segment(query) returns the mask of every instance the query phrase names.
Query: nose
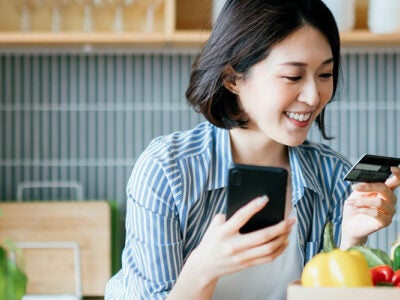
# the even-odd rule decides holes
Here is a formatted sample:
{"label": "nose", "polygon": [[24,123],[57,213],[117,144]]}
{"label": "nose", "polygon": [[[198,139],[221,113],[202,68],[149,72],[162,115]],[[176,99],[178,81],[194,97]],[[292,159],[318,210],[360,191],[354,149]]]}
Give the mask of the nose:
{"label": "nose", "polygon": [[319,103],[320,99],[320,97],[317,83],[313,80],[307,80],[309,81],[305,81],[303,85],[300,93],[298,99],[298,101],[306,103],[310,106],[315,106]]}

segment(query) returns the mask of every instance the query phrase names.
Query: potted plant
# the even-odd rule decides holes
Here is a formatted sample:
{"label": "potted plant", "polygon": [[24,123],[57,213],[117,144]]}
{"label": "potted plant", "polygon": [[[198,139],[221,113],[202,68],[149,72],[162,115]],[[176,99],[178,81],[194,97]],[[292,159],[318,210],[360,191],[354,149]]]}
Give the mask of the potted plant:
{"label": "potted plant", "polygon": [[[8,240],[4,242],[4,245],[0,245],[0,299],[15,300],[21,300],[25,294],[26,290],[27,282],[27,277],[22,266],[23,261],[22,258],[22,252],[12,241]],[[0,215],[1,217],[1,210]]]}

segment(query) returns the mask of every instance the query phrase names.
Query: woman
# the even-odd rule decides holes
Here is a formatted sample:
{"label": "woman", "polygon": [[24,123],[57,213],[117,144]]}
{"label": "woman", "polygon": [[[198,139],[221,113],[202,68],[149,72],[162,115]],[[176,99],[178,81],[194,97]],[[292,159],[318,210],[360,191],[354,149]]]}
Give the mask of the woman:
{"label": "woman", "polygon": [[[350,167],[349,162],[325,145],[313,143],[305,139],[314,120],[324,138],[328,138],[324,125],[324,109],[335,94],[338,80],[340,53],[339,34],[332,14],[320,0],[227,0],[208,40],[194,64],[186,95],[189,103],[208,120],[191,130],[175,133],[155,139],[138,159],[128,183],[127,192],[126,243],[122,258],[123,269],[111,279],[106,288],[106,299],[285,299],[287,284],[299,278],[304,264],[321,250],[321,240],[324,226],[327,221],[333,221],[336,242],[343,248],[365,243],[368,235],[390,224],[395,211],[396,196],[393,191],[400,183],[400,169],[392,168],[394,175],[385,183],[363,183],[352,186],[342,179]],[[243,207],[227,220],[225,216],[226,208],[227,172],[232,163],[283,167],[289,171],[285,220],[275,225],[250,233],[240,234],[239,229],[269,201],[266,197],[257,198]]]}

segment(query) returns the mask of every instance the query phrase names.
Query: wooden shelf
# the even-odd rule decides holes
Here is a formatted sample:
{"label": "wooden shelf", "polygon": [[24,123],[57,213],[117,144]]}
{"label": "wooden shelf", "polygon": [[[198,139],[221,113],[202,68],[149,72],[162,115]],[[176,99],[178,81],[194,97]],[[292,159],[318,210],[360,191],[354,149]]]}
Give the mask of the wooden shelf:
{"label": "wooden shelf", "polygon": [[400,46],[400,32],[389,34],[376,34],[372,33],[366,29],[362,29],[349,32],[345,32],[341,33],[341,40],[343,46]]}
{"label": "wooden shelf", "polygon": [[[97,33],[74,33],[70,32],[66,33],[49,33],[45,32],[29,33],[0,32],[0,47],[13,46],[79,46],[83,45],[102,46],[162,46],[175,46],[179,47],[188,46],[200,46],[205,42],[209,35],[209,31],[190,31],[178,30],[169,35],[162,33],[115,33],[111,32]],[[386,34],[376,34],[372,33],[367,30],[355,30],[355,31],[343,33],[341,35],[343,46],[400,46],[400,33]]]}
{"label": "wooden shelf", "polygon": [[[15,7],[13,0],[0,0],[0,7],[4,17],[0,21],[0,48],[15,47],[87,47],[175,47],[199,47],[207,40],[211,27],[211,21],[210,8],[212,4],[211,0],[196,1],[192,0],[164,0],[160,6],[156,9],[154,17],[154,25],[151,33],[147,32],[146,19],[146,0],[140,1],[141,5],[137,5],[127,9],[125,17],[126,25],[125,32],[121,33],[112,32],[113,11],[109,9],[101,9],[94,11],[93,20],[96,25],[93,33],[86,33],[79,31],[82,27],[82,13],[76,5],[64,10],[65,29],[59,33],[52,33],[48,27],[51,22],[51,11],[42,9],[32,16],[32,32],[26,33],[18,32],[18,21],[20,17]],[[368,31],[367,18],[368,0],[356,0],[356,22],[354,31],[341,33],[342,46],[378,47],[400,46],[400,32],[391,34],[374,34]],[[129,20],[136,20],[132,24]]]}
{"label": "wooden shelf", "polygon": [[45,32],[31,33],[24,33],[4,32],[0,34],[0,46],[68,46],[91,45],[95,46],[100,45],[117,45],[133,45],[131,46],[140,45],[148,46],[159,45],[164,45],[166,42],[165,35],[161,33],[112,33],[114,32],[106,33],[49,33]]}

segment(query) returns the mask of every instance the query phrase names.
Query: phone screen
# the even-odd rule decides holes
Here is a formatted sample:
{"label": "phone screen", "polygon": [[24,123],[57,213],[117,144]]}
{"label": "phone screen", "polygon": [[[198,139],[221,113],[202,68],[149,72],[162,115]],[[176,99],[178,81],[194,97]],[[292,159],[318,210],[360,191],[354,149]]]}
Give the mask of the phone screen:
{"label": "phone screen", "polygon": [[231,217],[237,210],[255,198],[264,195],[269,196],[269,201],[265,207],[251,218],[239,231],[243,233],[254,231],[277,223],[284,219],[286,197],[287,171],[283,168],[259,166],[249,165],[237,164],[232,166],[229,171],[228,195],[227,210],[227,218]]}

